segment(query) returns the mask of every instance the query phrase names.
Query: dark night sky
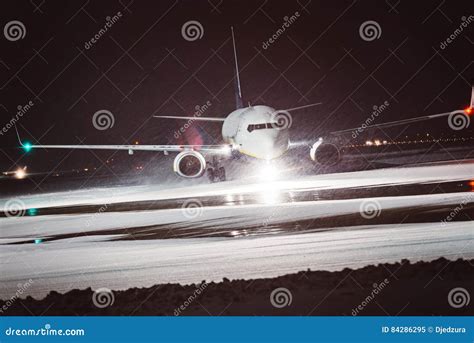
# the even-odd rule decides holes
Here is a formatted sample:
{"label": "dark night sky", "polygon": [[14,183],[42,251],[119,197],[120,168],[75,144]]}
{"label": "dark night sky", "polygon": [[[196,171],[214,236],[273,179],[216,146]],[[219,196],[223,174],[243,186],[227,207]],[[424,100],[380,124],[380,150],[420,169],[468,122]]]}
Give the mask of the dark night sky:
{"label": "dark night sky", "polygon": [[[229,26],[235,27],[244,98],[254,104],[266,104],[276,108],[289,108],[322,101],[322,106],[293,114],[293,132],[298,137],[318,137],[328,131],[358,126],[370,115],[372,106],[388,101],[391,106],[377,120],[382,122],[453,110],[468,105],[473,74],[474,21],[445,50],[439,47],[461,24],[461,17],[472,15],[474,6],[472,1],[323,1],[175,1],[28,1],[1,3],[1,28],[14,19],[25,24],[26,36],[18,41],[10,41],[0,36],[0,125],[4,126],[14,116],[16,107],[34,101],[34,106],[17,122],[27,139],[37,139],[44,144],[76,143],[104,144],[141,143],[176,144],[173,133],[179,126],[178,122],[149,119],[153,114],[192,115],[195,106],[211,101],[212,105],[206,116],[224,116],[234,109],[232,44]],[[80,161],[97,160],[91,152],[37,151],[21,161],[38,169],[53,168],[61,161],[61,167],[72,167]],[[0,137],[2,171],[11,167],[21,155],[13,128]],[[189,20],[198,20],[205,30],[202,39],[190,42],[182,38],[180,27]],[[116,124],[107,131],[96,130],[92,124],[92,114],[101,109],[112,111]],[[359,26],[367,20],[375,20],[382,29],[381,38],[369,42],[361,40]],[[283,24],[285,16],[292,16],[297,10],[301,15],[278,40],[265,50],[261,45]],[[124,15],[87,51],[84,46],[104,25],[107,17],[119,11]],[[220,125],[208,124],[200,130],[205,143],[220,143]],[[432,130],[449,130],[446,120],[429,124]],[[97,155],[105,159],[110,153],[102,152]]]}

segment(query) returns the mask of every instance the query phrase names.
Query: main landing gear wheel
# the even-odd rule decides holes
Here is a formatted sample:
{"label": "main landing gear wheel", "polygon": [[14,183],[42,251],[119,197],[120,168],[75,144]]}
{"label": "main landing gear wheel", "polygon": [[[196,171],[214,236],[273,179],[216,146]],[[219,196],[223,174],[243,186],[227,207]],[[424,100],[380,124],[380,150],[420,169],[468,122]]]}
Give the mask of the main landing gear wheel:
{"label": "main landing gear wheel", "polygon": [[220,166],[218,166],[218,162],[217,159],[213,159],[209,164],[209,168],[207,169],[207,173],[208,177],[211,182],[221,182],[226,180],[226,175],[225,168]]}
{"label": "main landing gear wheel", "polygon": [[219,167],[217,171],[217,176],[219,180],[220,181],[224,181],[226,180],[226,176],[225,169],[223,167]]}
{"label": "main landing gear wheel", "polygon": [[214,168],[209,168],[207,169],[207,173],[208,177],[211,182],[221,182],[226,180],[226,176],[225,169],[222,167],[220,167],[216,169]]}

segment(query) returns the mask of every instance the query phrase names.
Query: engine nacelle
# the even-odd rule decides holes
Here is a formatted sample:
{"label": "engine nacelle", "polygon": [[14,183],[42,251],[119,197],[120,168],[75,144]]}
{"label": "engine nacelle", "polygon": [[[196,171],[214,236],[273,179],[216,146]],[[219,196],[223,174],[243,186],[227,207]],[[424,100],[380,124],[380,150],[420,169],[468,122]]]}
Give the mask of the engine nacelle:
{"label": "engine nacelle", "polygon": [[206,163],[205,159],[202,154],[196,151],[192,150],[182,151],[175,157],[173,165],[174,172],[178,175],[185,178],[195,178],[199,177],[203,175],[206,169]]}
{"label": "engine nacelle", "polygon": [[312,145],[310,152],[310,156],[312,160],[322,165],[329,166],[335,165],[340,162],[341,158],[341,152],[339,148],[334,143],[327,142],[320,138],[317,142]]}

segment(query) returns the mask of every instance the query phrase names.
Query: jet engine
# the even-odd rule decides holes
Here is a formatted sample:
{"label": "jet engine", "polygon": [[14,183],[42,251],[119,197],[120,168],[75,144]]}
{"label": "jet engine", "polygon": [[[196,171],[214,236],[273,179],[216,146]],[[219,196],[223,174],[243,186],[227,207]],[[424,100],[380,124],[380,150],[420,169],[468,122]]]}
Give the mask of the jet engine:
{"label": "jet engine", "polygon": [[310,156],[312,160],[322,165],[329,166],[335,165],[340,162],[341,158],[341,151],[339,147],[335,144],[329,141],[325,141],[322,137],[317,142],[312,145],[310,152]]}
{"label": "jet engine", "polygon": [[178,175],[185,178],[195,178],[199,177],[203,175],[206,169],[206,163],[205,159],[202,154],[198,152],[193,150],[187,151],[182,151],[175,157],[173,165],[174,172]]}

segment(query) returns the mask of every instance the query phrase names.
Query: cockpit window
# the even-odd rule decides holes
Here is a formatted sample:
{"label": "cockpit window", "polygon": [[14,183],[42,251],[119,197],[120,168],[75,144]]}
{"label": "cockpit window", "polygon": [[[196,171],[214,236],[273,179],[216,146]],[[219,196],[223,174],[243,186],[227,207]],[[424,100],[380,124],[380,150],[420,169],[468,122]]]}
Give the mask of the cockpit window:
{"label": "cockpit window", "polygon": [[263,123],[261,124],[249,124],[247,129],[249,133],[255,130],[270,129],[277,127],[275,123]]}

